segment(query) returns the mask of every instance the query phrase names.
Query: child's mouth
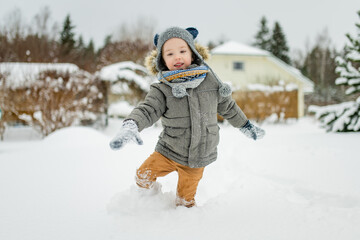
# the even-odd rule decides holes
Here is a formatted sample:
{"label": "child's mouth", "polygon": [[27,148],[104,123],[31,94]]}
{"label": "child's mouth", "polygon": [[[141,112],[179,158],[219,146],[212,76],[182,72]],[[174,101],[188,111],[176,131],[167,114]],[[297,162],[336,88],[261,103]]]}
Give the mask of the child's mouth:
{"label": "child's mouth", "polygon": [[174,65],[174,67],[179,68],[183,66],[185,64],[181,63],[178,63]]}

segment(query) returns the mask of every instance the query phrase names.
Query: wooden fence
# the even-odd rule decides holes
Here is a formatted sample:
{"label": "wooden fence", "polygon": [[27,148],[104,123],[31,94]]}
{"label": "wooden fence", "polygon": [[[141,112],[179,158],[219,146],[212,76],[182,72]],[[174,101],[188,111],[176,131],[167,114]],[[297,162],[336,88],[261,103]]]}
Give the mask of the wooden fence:
{"label": "wooden fence", "polygon": [[262,121],[273,114],[277,114],[278,118],[285,118],[283,119],[292,118],[298,118],[298,93],[297,89],[292,91],[275,91],[271,92],[255,91],[235,91],[232,96],[238,105],[243,111],[249,119],[254,119],[258,121]]}

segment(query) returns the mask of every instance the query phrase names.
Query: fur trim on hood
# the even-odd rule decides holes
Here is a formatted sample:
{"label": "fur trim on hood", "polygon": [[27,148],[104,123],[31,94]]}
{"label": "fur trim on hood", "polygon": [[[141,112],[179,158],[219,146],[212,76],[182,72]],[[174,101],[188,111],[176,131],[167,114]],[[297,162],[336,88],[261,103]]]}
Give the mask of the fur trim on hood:
{"label": "fur trim on hood", "polygon": [[[158,54],[158,52],[155,48],[155,50],[151,51],[147,57],[145,59],[145,65],[148,70],[151,74],[156,76],[158,73],[159,72],[156,67],[156,58]],[[197,43],[195,43],[195,47],[197,51],[202,57],[205,62],[210,56],[208,48],[201,45]]]}

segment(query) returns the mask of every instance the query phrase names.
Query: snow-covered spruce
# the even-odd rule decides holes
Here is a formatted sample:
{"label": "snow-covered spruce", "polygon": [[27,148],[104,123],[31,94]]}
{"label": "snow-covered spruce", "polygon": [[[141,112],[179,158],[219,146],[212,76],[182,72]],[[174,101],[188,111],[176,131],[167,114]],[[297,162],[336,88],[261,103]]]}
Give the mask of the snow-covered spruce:
{"label": "snow-covered spruce", "polygon": [[[316,114],[316,118],[320,120],[322,124],[328,131],[339,132],[360,131],[360,96],[354,101],[346,102],[339,104],[322,107],[314,106],[309,106],[309,111]],[[338,56],[336,60],[337,67],[335,71],[339,76],[335,82],[338,85],[342,85],[347,87],[345,91],[346,95],[354,95],[360,93],[360,28],[360,24],[356,24],[358,34],[354,38],[347,34],[347,37],[349,42],[346,48],[346,52],[345,58]],[[360,19],[360,10],[358,13]]]}

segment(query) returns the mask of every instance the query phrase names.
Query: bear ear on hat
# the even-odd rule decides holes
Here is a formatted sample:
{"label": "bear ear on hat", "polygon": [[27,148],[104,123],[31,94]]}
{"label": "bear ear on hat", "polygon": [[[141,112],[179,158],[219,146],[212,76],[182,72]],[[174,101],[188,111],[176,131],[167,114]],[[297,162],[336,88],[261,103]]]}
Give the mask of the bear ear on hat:
{"label": "bear ear on hat", "polygon": [[156,34],[154,37],[154,45],[157,47],[159,36],[159,34]]}
{"label": "bear ear on hat", "polygon": [[193,40],[194,39],[197,37],[198,33],[199,33],[197,29],[193,27],[190,27],[185,29],[193,36]]}

